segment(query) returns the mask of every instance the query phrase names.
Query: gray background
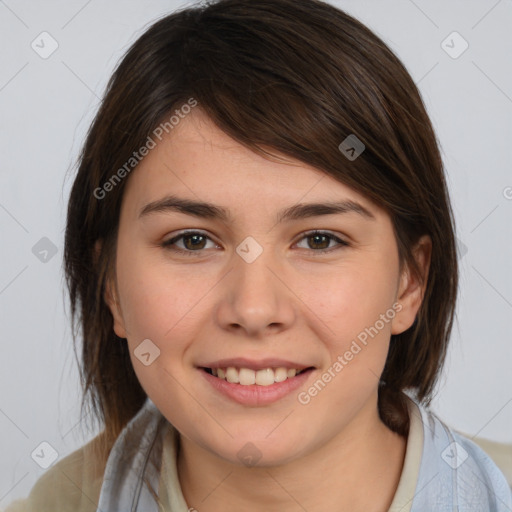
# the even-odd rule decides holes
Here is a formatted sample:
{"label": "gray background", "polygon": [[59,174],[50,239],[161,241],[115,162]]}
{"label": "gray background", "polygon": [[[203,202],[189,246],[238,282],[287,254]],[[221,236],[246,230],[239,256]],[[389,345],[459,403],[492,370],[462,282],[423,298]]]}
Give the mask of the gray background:
{"label": "gray background", "polygon": [[[0,157],[0,215],[1,243],[0,288],[1,337],[0,368],[0,508],[27,492],[43,471],[30,456],[43,440],[51,444],[61,459],[96,434],[79,426],[79,389],[62,278],[62,253],[66,203],[72,176],[72,167],[113,67],[126,49],[152,21],[185,3],[176,1],[54,1],[0,0]],[[442,146],[457,223],[460,244],[461,288],[457,322],[443,378],[433,408],[450,425],[470,435],[512,443],[512,345],[509,337],[512,302],[512,222],[512,75],[510,65],[512,50],[512,0],[418,0],[368,1],[331,1],[357,17],[382,37],[401,58],[421,90]],[[40,51],[51,49],[49,36],[38,36],[45,30],[59,44],[56,51],[45,60],[30,46],[34,40]],[[454,59],[464,47],[464,39],[470,47]],[[449,36],[455,30],[463,37]]]}

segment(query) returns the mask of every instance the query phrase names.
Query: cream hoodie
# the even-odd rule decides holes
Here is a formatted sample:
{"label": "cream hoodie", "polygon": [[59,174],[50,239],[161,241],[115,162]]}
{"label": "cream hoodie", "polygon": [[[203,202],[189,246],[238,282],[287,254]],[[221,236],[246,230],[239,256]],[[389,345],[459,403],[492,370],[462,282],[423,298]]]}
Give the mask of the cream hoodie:
{"label": "cream hoodie", "polygon": [[[186,512],[191,508],[186,503],[180,487],[176,463],[179,438],[177,430],[165,420],[149,399],[144,406],[123,431],[108,454],[98,455],[97,448],[102,440],[102,434],[49,469],[37,482],[26,499],[17,501],[9,506],[5,512],[97,512],[132,511]],[[454,503],[462,504],[461,510],[476,499],[486,503],[496,502],[492,511],[500,510],[512,511],[512,498],[505,478],[488,456],[473,443],[450,429],[413,400],[408,400],[410,427],[403,470],[392,504],[388,512],[429,512],[452,511]],[[464,449],[463,455],[470,458],[459,468],[449,467],[455,460],[446,449],[453,439]],[[158,506],[148,490],[147,482],[157,489],[160,501]],[[489,512],[488,505],[473,510]]]}

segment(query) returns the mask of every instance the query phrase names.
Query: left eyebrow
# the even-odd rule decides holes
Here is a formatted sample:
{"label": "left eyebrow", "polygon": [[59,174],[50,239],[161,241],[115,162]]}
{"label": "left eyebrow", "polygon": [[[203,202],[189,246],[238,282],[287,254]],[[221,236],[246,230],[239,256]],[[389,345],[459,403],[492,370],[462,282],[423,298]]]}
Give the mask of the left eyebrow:
{"label": "left eyebrow", "polygon": [[374,215],[366,208],[359,203],[349,200],[346,200],[338,202],[316,203],[298,204],[285,209],[279,212],[277,218],[277,222],[282,222],[288,220],[297,220],[312,217],[335,214],[341,214],[353,212],[369,219],[376,220]]}
{"label": "left eyebrow", "polygon": [[[227,209],[209,203],[192,200],[175,196],[168,196],[159,200],[149,203],[142,208],[139,214],[139,218],[152,213],[173,211],[201,218],[217,219],[228,223],[232,223],[233,218]],[[356,213],[368,219],[375,220],[375,216],[366,208],[359,203],[349,200],[343,200],[345,201],[321,203],[300,203],[284,209],[278,212],[277,217],[277,223],[281,222],[334,214]]]}

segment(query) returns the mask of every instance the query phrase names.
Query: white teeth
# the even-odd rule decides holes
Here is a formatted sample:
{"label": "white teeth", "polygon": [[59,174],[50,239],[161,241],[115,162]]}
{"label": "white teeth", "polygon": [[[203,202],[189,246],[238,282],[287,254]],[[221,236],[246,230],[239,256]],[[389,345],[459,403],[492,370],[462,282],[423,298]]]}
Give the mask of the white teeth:
{"label": "white teeth", "polygon": [[254,370],[245,368],[241,368],[239,371],[239,383],[242,385],[251,385],[255,384],[256,378],[256,373]]}
{"label": "white teeth", "polygon": [[274,377],[274,372],[272,369],[268,368],[266,369],[259,370],[256,372],[256,376],[255,383],[262,386],[267,386],[272,384],[275,382]]}
{"label": "white teeth", "polygon": [[275,383],[283,382],[288,378],[293,378],[300,372],[296,369],[288,369],[284,367],[279,367],[274,369],[270,368],[261,369],[256,371],[248,368],[242,368],[228,367],[224,368],[212,369],[212,374],[231,383],[238,383],[242,385],[252,385],[269,386]]}
{"label": "white teeth", "polygon": [[226,370],[226,380],[231,383],[239,383],[239,373],[236,368],[232,367],[228,367]]}
{"label": "white teeth", "polygon": [[275,382],[282,382],[286,380],[287,378],[287,372],[286,368],[280,367],[281,368],[277,368],[274,373],[275,374],[274,377]]}

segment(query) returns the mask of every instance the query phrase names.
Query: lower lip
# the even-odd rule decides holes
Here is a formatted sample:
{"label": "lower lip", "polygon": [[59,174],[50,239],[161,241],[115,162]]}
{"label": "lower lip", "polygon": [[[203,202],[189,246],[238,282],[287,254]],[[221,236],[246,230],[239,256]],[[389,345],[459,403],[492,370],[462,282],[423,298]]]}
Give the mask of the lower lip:
{"label": "lower lip", "polygon": [[198,370],[203,376],[215,389],[236,402],[244,405],[253,406],[262,406],[275,402],[296,390],[305,383],[314,370],[313,368],[309,369],[298,375],[292,378],[288,378],[284,381],[267,386],[255,385],[243,385],[229,382],[214,376],[199,368]]}

